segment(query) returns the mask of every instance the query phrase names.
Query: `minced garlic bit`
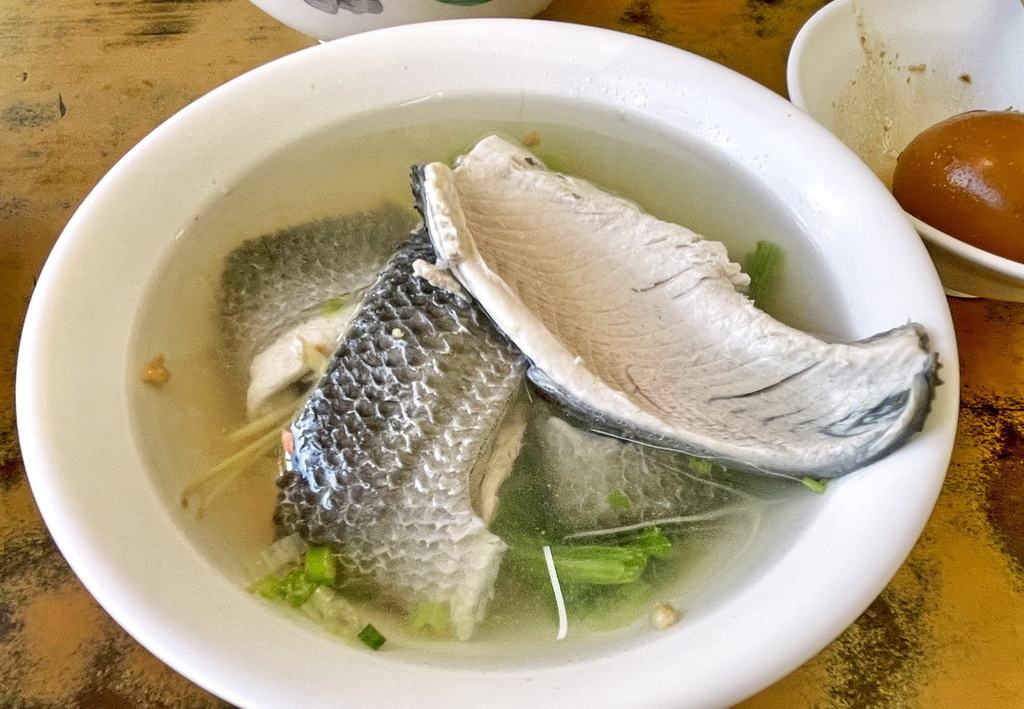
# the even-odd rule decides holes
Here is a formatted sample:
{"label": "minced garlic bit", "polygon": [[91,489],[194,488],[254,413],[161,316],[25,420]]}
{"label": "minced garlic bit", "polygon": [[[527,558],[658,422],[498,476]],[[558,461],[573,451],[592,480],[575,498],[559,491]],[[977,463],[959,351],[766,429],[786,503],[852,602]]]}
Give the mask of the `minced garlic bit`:
{"label": "minced garlic bit", "polygon": [[165,365],[163,355],[156,355],[150,362],[146,364],[142,371],[141,378],[143,382],[155,386],[161,386],[167,382],[170,378],[170,372]]}
{"label": "minced garlic bit", "polygon": [[402,339],[405,334],[403,330],[399,328],[394,328],[391,333],[394,338],[398,339]]}
{"label": "minced garlic bit", "polygon": [[923,73],[927,68],[927,64],[915,64],[911,65],[908,65],[907,68],[908,71],[914,73]]}
{"label": "minced garlic bit", "polygon": [[655,628],[659,630],[664,630],[676,624],[680,619],[680,613],[672,606],[663,602],[657,602],[652,608],[650,613],[651,621]]}

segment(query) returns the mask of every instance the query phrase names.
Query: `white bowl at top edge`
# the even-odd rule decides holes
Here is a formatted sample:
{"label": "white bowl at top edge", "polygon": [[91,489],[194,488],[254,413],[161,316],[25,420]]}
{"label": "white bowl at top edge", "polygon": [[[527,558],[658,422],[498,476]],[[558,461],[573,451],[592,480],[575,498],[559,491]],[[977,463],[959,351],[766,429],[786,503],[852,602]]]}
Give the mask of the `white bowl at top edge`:
{"label": "white bowl at top edge", "polygon": [[545,9],[552,0],[249,0],[257,7],[284,24],[306,35],[322,41],[329,41],[361,32],[399,25],[430,21],[489,17],[500,18],[530,18]]}
{"label": "white bowl at top edge", "polygon": [[[850,146],[889,186],[897,157],[910,140],[924,129],[948,117],[971,110],[1024,110],[1024,6],[1016,0],[912,0],[903,3],[886,0],[834,0],[816,13],[799,32],[792,47],[786,72],[790,99]],[[944,285],[951,293],[1013,301],[1024,301],[1024,265],[970,245],[916,219],[912,218],[932,257]]]}
{"label": "white bowl at top edge", "polygon": [[[804,663],[852,623],[885,586],[912,548],[934,505],[951,455],[958,405],[957,353],[948,308],[931,260],[895,201],[859,159],[829,132],[773,92],[715,63],[650,40],[596,28],[526,20],[460,20],[398,27],[354,36],[295,53],[233,80],[175,115],[137,145],[105,176],[73,216],[45,265],[30,305],[19,352],[16,392],[20,441],[32,490],[49,529],[72,568],[111,616],[153,653],[193,681],[240,707],[555,707],[728,707],[769,685]],[[193,268],[219,239],[241,240],[311,216],[334,199],[358,199],[361,175],[315,174],[317,189],[290,193],[290,181],[319,166],[316,147],[355,129],[372,131],[420,111],[433,115],[441,131],[469,119],[484,127],[510,118],[549,125],[569,143],[580,130],[597,142],[627,140],[641,153],[651,147],[690,146],[713,157],[693,188],[729,207],[687,206],[686,189],[674,189],[665,209],[681,204],[711,230],[744,200],[767,200],[771,210],[750,216],[752,239],[773,220],[788,227],[798,251],[818,263],[825,288],[802,293],[799,305],[828,304],[820,322],[843,338],[858,339],[914,320],[925,327],[942,363],[942,381],[923,431],[898,452],[831,485],[827,493],[797,507],[786,535],[764,539],[747,571],[666,631],[638,630],[584,647],[579,656],[556,649],[532,659],[493,657],[484,662],[448,661],[395,645],[377,653],[344,645],[246,593],[238,559],[223,553],[216,534],[181,510],[177,499],[190,472],[169,464],[189,445],[162,437],[162,423],[196,415],[187,406],[170,411],[161,396],[196,383],[188,368],[176,368],[163,394],[145,389],[136,376],[148,352],[183,346],[182,313],[201,312],[216,269]],[[155,282],[170,278],[182,286],[170,303],[151,297]],[[619,163],[604,164],[598,149],[591,164],[614,180]],[[240,204],[232,219],[214,220],[224,204]],[[649,179],[643,164],[621,187]],[[751,189],[738,200],[729,187],[737,180]]]}

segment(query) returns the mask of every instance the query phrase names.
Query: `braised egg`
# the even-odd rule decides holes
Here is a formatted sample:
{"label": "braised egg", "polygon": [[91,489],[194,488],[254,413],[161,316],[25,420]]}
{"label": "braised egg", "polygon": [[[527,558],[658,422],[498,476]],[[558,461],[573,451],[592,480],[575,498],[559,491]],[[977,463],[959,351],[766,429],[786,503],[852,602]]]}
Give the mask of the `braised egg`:
{"label": "braised egg", "polygon": [[891,191],[906,211],[929,225],[965,242],[1000,256],[1024,263],[1024,114],[1012,111],[972,111],[951,117],[925,130],[912,140],[898,157]]}

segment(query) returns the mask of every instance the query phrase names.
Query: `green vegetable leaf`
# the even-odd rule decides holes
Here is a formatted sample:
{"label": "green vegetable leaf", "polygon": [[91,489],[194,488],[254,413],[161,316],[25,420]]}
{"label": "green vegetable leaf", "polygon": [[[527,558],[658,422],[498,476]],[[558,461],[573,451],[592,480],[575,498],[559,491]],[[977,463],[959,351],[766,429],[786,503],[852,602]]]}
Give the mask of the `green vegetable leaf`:
{"label": "green vegetable leaf", "polygon": [[827,479],[817,479],[809,477],[804,477],[800,480],[804,485],[817,494],[823,494],[826,492],[827,484]]}
{"label": "green vegetable leaf", "polygon": [[[553,560],[560,582],[567,585],[617,585],[631,583],[639,579],[647,567],[650,557],[663,558],[669,555],[672,549],[671,541],[655,526],[644,528],[634,539],[615,545],[578,545],[572,544],[550,545]],[[509,553],[510,558],[538,579],[547,577],[542,551],[543,542],[520,540],[515,543]]]}
{"label": "green vegetable leaf", "polygon": [[614,509],[621,512],[629,510],[631,506],[631,503],[628,497],[620,490],[612,490],[607,497],[607,503]]}
{"label": "green vegetable leaf", "polygon": [[712,471],[714,465],[710,460],[688,456],[687,461],[690,468],[693,472],[702,475],[709,475]]}
{"label": "green vegetable leaf", "polygon": [[632,583],[610,586],[591,586],[587,587],[573,586],[565,587],[567,608],[571,622],[593,631],[604,632],[625,626],[647,613],[655,595],[654,587],[642,578]]}
{"label": "green vegetable leaf", "polygon": [[582,584],[609,585],[630,583],[638,579],[646,567],[648,556],[643,551],[625,547],[581,545],[551,547],[554,564],[561,582],[567,584]]}
{"label": "green vegetable leaf", "polygon": [[655,526],[651,526],[643,529],[638,537],[629,543],[629,547],[640,551],[648,556],[660,558],[666,558],[671,554],[672,548],[671,541]]}
{"label": "green vegetable leaf", "polygon": [[780,246],[772,242],[762,240],[757,242],[754,252],[747,257],[744,269],[751,280],[748,290],[748,295],[757,307],[764,309],[778,286],[778,280],[781,273],[783,262],[783,252]]}

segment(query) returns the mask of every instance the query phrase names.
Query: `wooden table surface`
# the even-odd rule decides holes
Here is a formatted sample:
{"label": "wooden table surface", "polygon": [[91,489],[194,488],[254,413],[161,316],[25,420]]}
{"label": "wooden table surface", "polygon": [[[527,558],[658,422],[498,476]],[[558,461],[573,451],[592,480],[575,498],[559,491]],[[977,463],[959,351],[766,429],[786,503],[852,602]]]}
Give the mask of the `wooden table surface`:
{"label": "wooden table surface", "polygon": [[[90,597],[61,558],[35,508],[19,454],[13,407],[14,371],[20,328],[35,278],[64,224],[95,183],[133,144],[185,104],[242,72],[314,43],[241,0],[0,0],[0,707],[34,709],[125,707],[224,707],[224,703],[170,670],[125,634]],[[955,299],[950,301],[958,334],[963,372],[961,421],[954,457],[940,501],[919,543],[892,583],[849,630],[793,674],[740,705],[743,709],[1024,707],[1024,367],[1024,305]],[[725,64],[784,94],[784,60],[796,30],[825,0],[555,0],[543,17],[607,27],[679,46]],[[810,613],[828,599],[802,599]]]}

